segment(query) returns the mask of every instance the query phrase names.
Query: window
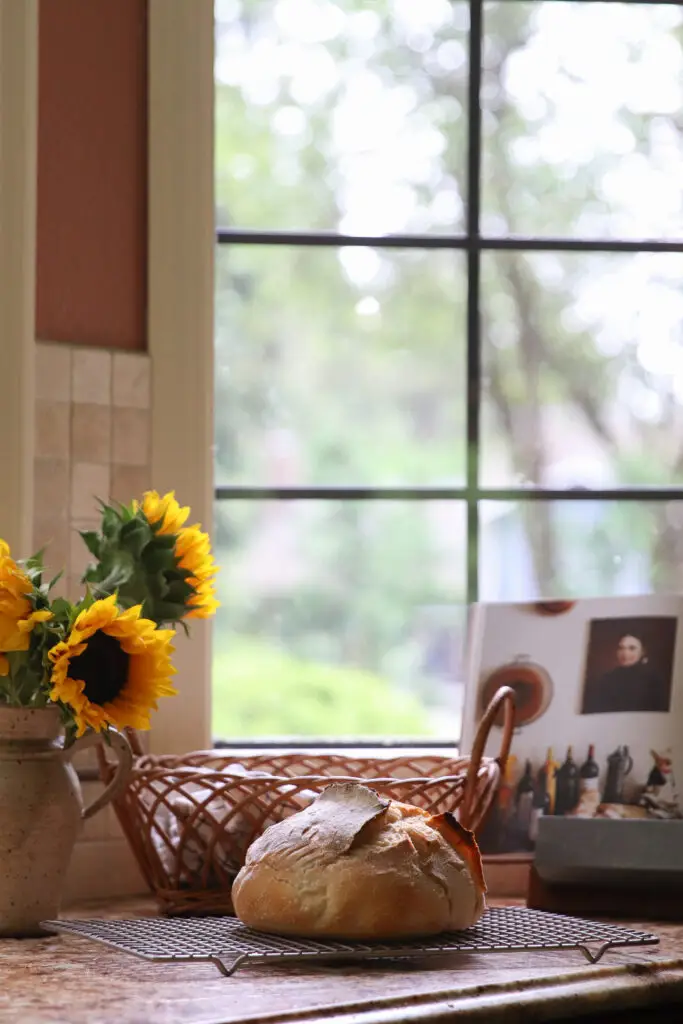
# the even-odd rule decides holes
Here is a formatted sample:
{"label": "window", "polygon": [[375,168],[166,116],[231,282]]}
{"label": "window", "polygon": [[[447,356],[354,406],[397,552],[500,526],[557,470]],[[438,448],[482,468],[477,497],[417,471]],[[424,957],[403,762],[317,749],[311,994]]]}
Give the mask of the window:
{"label": "window", "polygon": [[467,601],[672,590],[683,583],[683,7],[678,3],[599,2],[595,0],[219,0],[216,5],[216,535],[225,588],[214,640],[213,735],[237,740],[276,737],[433,743],[458,740],[462,688],[461,657]]}

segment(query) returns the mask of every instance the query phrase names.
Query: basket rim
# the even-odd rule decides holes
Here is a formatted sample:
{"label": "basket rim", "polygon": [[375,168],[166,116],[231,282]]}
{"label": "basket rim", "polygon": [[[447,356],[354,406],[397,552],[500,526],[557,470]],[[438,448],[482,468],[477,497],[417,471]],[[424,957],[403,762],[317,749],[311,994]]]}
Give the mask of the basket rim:
{"label": "basket rim", "polygon": [[[303,782],[327,782],[331,785],[336,783],[383,784],[433,783],[454,781],[462,782],[467,778],[467,762],[462,771],[455,774],[433,775],[419,775],[400,777],[393,775],[362,776],[356,775],[328,775],[321,773],[302,775],[280,775],[264,772],[257,774],[245,774],[228,772],[222,769],[204,769],[200,766],[187,766],[174,768],[157,766],[143,767],[133,766],[128,780],[157,780],[165,778],[178,777],[187,782],[196,779],[215,781],[219,780],[229,783],[235,782],[244,784],[267,783],[274,782],[288,784]],[[489,773],[492,768],[499,768],[498,758],[486,757],[481,759],[476,776]]]}

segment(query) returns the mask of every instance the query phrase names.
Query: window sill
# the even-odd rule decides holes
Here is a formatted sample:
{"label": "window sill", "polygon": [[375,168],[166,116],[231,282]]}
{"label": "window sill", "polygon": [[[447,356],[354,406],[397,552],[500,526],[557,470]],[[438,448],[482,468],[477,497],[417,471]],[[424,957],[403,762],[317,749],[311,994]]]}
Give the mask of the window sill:
{"label": "window sill", "polygon": [[225,743],[217,743],[214,748],[217,754],[224,756],[234,756],[237,761],[241,757],[262,756],[295,753],[299,753],[303,756],[341,755],[351,758],[365,758],[390,759],[403,756],[418,757],[459,757],[458,744],[420,745],[400,745],[356,746],[341,744],[302,745],[295,743],[275,743],[265,742],[260,744],[255,742],[253,745]]}

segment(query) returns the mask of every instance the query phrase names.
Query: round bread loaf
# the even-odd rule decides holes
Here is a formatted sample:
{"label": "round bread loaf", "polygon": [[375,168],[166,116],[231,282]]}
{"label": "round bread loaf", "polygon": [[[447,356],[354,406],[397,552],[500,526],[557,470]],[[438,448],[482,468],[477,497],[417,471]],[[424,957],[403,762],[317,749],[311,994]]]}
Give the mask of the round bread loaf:
{"label": "round bread loaf", "polygon": [[276,934],[309,937],[323,936],[354,940],[385,940],[432,935],[473,925],[485,910],[485,886],[479,852],[474,837],[449,814],[432,816],[417,807],[379,798],[373,790],[359,784],[343,783],[330,785],[309,807],[272,826],[249,847],[244,865],[233,884],[232,897],[236,915],[250,928]]}

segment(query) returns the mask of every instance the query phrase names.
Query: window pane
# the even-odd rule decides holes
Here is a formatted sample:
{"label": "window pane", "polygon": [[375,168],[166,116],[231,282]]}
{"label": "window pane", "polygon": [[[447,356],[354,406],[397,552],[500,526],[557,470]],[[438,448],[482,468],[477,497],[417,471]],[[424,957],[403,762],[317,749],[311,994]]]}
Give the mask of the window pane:
{"label": "window pane", "polygon": [[440,250],[317,249],[252,246],[219,246],[217,261],[216,421],[217,482],[271,485],[397,484],[462,483],[465,463],[465,360],[464,255]]}
{"label": "window pane", "polygon": [[680,592],[683,588],[683,502],[577,501],[482,502],[480,506],[480,590],[482,600],[522,601],[539,598],[615,596],[654,592]]}
{"label": "window pane", "polygon": [[683,483],[683,254],[576,254],[495,252],[483,256],[483,357],[482,480],[486,485],[531,484],[558,488],[578,486],[598,487],[628,485],[665,486]]}
{"label": "window pane", "polygon": [[217,559],[223,568],[221,601],[214,636],[213,729],[216,738],[290,737],[458,739],[462,694],[459,658],[464,620],[465,513],[461,502],[228,501],[217,502],[216,519]]}
{"label": "window pane", "polygon": [[267,228],[337,229],[347,233],[448,232],[462,229],[467,109],[468,3],[458,0],[270,0],[216,0],[216,192],[219,225]]}
{"label": "window pane", "polygon": [[670,4],[549,0],[527,3],[500,0],[485,4],[486,45],[482,95],[483,117],[483,233],[589,237],[683,237],[683,135],[680,128],[683,105],[683,8]]}

